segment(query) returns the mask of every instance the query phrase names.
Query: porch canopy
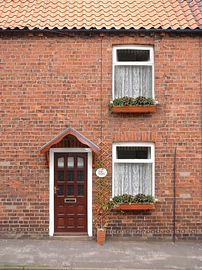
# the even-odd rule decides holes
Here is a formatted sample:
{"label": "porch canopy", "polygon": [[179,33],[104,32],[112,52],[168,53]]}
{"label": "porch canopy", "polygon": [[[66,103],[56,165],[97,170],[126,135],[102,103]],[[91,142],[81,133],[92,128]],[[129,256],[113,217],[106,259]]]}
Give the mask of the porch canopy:
{"label": "porch canopy", "polygon": [[80,133],[74,129],[70,127],[69,127],[63,131],[47,143],[43,146],[41,147],[40,152],[42,155],[43,153],[46,154],[49,150],[50,148],[60,143],[63,139],[69,135],[70,135],[74,137],[82,144],[87,146],[88,147],[96,154],[100,151],[100,148],[95,144]]}

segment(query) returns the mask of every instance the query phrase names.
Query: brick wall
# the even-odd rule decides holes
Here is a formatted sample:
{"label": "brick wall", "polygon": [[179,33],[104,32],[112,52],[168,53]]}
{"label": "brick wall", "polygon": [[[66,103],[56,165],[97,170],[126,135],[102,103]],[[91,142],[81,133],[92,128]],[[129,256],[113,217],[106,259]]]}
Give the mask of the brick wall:
{"label": "brick wall", "polygon": [[[94,35],[37,35],[26,34],[22,35],[2,35],[0,39],[0,91],[1,95],[0,124],[1,139],[0,166],[1,183],[0,194],[0,231],[2,236],[25,235],[48,235],[49,225],[49,173],[44,156],[39,154],[39,148],[70,125],[95,143],[105,142],[111,150],[111,142],[155,142],[155,194],[159,201],[156,205],[156,210],[149,212],[131,213],[113,212],[107,232],[112,235],[136,236],[146,238],[170,238],[172,234],[173,170],[174,151],[177,147],[177,167],[176,176],[177,186],[176,229],[178,238],[199,238],[202,230],[201,219],[202,219],[201,202],[202,189],[201,184],[201,107],[200,98],[201,76],[201,41],[198,36],[152,35],[137,35],[133,34],[125,36],[106,35],[102,36]],[[112,46],[121,44],[153,45],[155,53],[155,96],[160,104],[156,113],[149,115],[129,115],[111,114],[107,106],[112,98]],[[111,164],[108,169],[111,177]]]}

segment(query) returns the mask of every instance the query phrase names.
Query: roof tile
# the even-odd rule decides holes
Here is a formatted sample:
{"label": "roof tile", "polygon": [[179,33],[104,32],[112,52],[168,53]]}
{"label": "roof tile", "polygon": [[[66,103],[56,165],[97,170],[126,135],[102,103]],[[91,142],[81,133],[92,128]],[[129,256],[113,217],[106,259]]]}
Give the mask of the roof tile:
{"label": "roof tile", "polygon": [[0,0],[0,29],[22,29],[27,27],[31,29],[37,28],[42,29],[47,28],[51,29],[56,28],[60,29],[65,28],[70,29],[74,28],[78,29],[82,28],[89,29],[93,28],[98,29],[104,28],[109,29],[113,28],[116,29],[152,29],[150,28],[159,29],[202,29],[202,0]]}

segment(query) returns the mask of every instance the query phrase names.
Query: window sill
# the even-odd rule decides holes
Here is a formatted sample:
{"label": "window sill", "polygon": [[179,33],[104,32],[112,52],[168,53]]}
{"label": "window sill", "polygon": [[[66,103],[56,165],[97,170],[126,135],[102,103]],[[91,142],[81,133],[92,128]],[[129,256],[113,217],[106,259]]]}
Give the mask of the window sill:
{"label": "window sill", "polygon": [[151,204],[121,204],[115,207],[114,210],[127,211],[141,211],[154,210],[155,208],[155,204],[153,203],[149,203]]}
{"label": "window sill", "polygon": [[148,106],[115,106],[111,107],[111,112],[114,113],[152,113],[156,112],[157,108],[157,106],[155,105],[152,105]]}

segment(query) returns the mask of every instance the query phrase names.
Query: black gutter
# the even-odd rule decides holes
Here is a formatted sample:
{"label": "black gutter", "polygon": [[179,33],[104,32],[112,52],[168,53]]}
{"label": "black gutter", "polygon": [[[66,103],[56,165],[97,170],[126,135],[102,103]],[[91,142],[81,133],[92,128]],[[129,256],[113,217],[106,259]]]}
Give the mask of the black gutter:
{"label": "black gutter", "polygon": [[144,34],[151,33],[165,33],[194,34],[202,34],[202,29],[152,29],[75,29],[64,29],[66,28],[60,29],[55,28],[53,29],[31,29],[25,28],[23,29],[0,29],[0,33],[47,33],[58,34],[79,33],[93,34],[109,33],[114,34],[141,33],[146,33]]}

